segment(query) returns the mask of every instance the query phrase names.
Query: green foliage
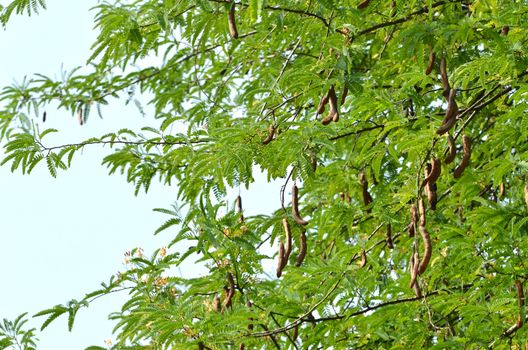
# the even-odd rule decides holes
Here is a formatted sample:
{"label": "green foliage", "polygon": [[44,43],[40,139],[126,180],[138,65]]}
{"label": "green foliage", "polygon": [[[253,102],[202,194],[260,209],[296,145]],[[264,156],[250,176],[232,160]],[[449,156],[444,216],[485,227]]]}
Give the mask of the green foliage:
{"label": "green foliage", "polygon": [[37,339],[35,335],[35,329],[24,329],[25,325],[28,321],[26,317],[27,313],[19,315],[13,322],[5,319],[0,323],[0,349],[34,350],[36,346]]}
{"label": "green foliage", "polygon": [[[528,285],[525,262],[528,257],[527,179],[528,161],[527,75],[528,5],[525,1],[262,1],[234,2],[238,39],[231,38],[227,16],[233,3],[224,0],[164,1],[145,0],[129,2],[102,2],[93,8],[99,36],[93,46],[89,70],[65,72],[60,80],[39,75],[1,90],[0,131],[6,155],[2,162],[27,174],[44,158],[52,177],[72,166],[73,156],[93,143],[111,146],[103,161],[110,174],[123,174],[137,192],[148,189],[152,181],[178,185],[178,207],[155,210],[164,216],[156,233],[170,236],[166,246],[147,258],[140,249],[126,254],[127,269],[95,292],[36,314],[45,317],[41,328],[65,314],[71,331],[77,311],[109,293],[128,291],[127,301],[109,317],[115,321],[116,349],[233,349],[238,348],[321,349],[522,348],[528,341],[525,301],[516,294]],[[38,130],[39,111],[54,102],[86,124],[90,111],[119,99],[138,103],[148,96],[156,125],[137,130],[124,129],[73,144],[48,145],[45,136],[58,130]],[[300,213],[310,222],[304,227],[294,222],[290,200],[282,200],[272,213],[241,217],[226,195],[229,189],[244,185],[252,196],[258,196],[254,177],[259,172],[283,182],[282,195],[287,197],[293,181],[300,185]],[[450,135],[456,140],[455,162],[443,163],[438,181],[425,187],[438,198],[436,206],[426,203],[426,225],[414,222],[415,236],[409,236],[410,206],[428,198],[424,192],[424,168],[433,158],[443,159],[448,153],[448,139],[438,131],[448,107],[446,76],[458,108]],[[279,278],[266,266],[278,260],[277,243],[286,241],[282,219],[290,224],[294,249]],[[432,254],[426,270],[412,284],[412,256],[426,256],[422,235],[424,229],[430,234]],[[340,120],[321,123],[333,111],[316,114],[319,103],[333,86]],[[206,274],[192,278],[175,277],[174,268],[196,263],[206,268]],[[13,12],[35,11],[43,2],[16,1],[3,10],[3,19]],[[468,165],[456,179],[453,170],[464,162],[463,135],[472,142]],[[302,265],[294,265],[305,230],[308,250]],[[133,68],[143,57],[158,57],[162,63],[141,69]],[[389,224],[392,229],[393,250],[385,235]],[[441,58],[445,59],[447,70],[442,78]],[[12,345],[8,335],[0,344]],[[432,50],[437,59],[428,62]],[[424,74],[430,62],[433,72]]]}

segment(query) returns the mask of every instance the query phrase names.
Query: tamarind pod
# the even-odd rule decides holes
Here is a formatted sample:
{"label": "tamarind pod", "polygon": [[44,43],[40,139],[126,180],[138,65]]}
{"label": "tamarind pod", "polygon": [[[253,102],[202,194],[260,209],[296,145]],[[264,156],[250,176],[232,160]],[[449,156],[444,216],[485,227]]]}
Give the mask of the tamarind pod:
{"label": "tamarind pod", "polygon": [[525,184],[524,191],[524,195],[525,203],[528,209],[528,183],[526,186]]}
{"label": "tamarind pod", "polygon": [[446,61],[445,56],[442,56],[440,63],[440,70],[441,78],[443,85],[444,89],[443,94],[445,98],[448,98],[450,91],[450,86],[447,73]]}
{"label": "tamarind pod", "polygon": [[296,324],[293,330],[293,334],[292,339],[294,342],[297,340],[299,332],[299,328],[298,330],[299,325],[297,324]]}
{"label": "tamarind pod", "polygon": [[215,294],[213,302],[213,309],[217,312],[221,312],[221,302],[220,297],[216,294]]}
{"label": "tamarind pod", "polygon": [[427,184],[426,186],[427,190],[427,194],[428,200],[430,207],[432,210],[436,210],[437,198],[437,193],[436,188],[437,190],[437,185],[435,184]]}
{"label": "tamarind pod", "polygon": [[228,13],[228,18],[229,30],[232,37],[232,38],[237,39],[238,39],[238,33],[235,20],[235,3],[233,2]]}
{"label": "tamarind pod", "polygon": [[517,294],[519,309],[519,313],[518,318],[516,323],[516,327],[519,328],[523,326],[524,322],[521,311],[525,304],[525,299],[522,282],[520,280],[516,280],[515,283]]}
{"label": "tamarind pod", "polygon": [[333,122],[338,122],[339,120],[339,112],[338,114],[337,112],[333,114],[332,119]]}
{"label": "tamarind pod", "polygon": [[342,95],[341,96],[340,103],[342,106],[345,102],[346,98],[348,94],[348,85],[345,85],[343,89]]}
{"label": "tamarind pod", "polygon": [[422,198],[419,198],[418,203],[418,209],[420,222],[420,226],[421,226],[425,227],[426,223],[425,206]]}
{"label": "tamarind pod", "polygon": [[83,109],[80,107],[79,106],[77,113],[79,125],[80,123],[81,127],[84,123],[83,113]]}
{"label": "tamarind pod", "polygon": [[347,193],[346,191],[345,196],[345,201],[350,204],[351,202],[351,197],[348,191]]}
{"label": "tamarind pod", "polygon": [[239,213],[239,221],[243,223],[244,221],[244,219],[242,207],[242,200],[240,195],[238,195],[236,199],[237,212]]}
{"label": "tamarind pod", "polygon": [[470,159],[471,155],[471,149],[470,140],[468,136],[467,135],[463,135],[462,141],[463,151],[463,157],[461,162],[458,167],[455,168],[454,173],[454,178],[459,178],[462,174],[465,169],[469,164]]}
{"label": "tamarind pod", "polygon": [[411,280],[409,286],[411,289],[416,283],[417,285],[416,281],[418,274],[419,261],[419,257],[418,252],[414,252],[411,257],[410,262],[409,269],[411,277]]}
{"label": "tamarind pod", "polygon": [[268,134],[266,138],[262,141],[262,144],[266,145],[270,143],[274,138],[275,131],[276,129],[274,125],[270,125],[268,128]]}
{"label": "tamarind pod", "polygon": [[[248,330],[252,331],[254,329],[254,325],[251,323],[247,326]],[[250,308],[253,306],[252,302],[251,301],[247,301],[246,306]],[[249,320],[251,321],[254,319],[250,317]]]}
{"label": "tamarind pod", "polygon": [[321,120],[321,123],[324,125],[328,125],[333,119],[333,114],[329,114],[329,115]]}
{"label": "tamarind pod", "polygon": [[361,260],[359,266],[359,268],[362,268],[366,266],[367,262],[367,257],[366,253],[364,249],[362,249],[361,254]]}
{"label": "tamarind pod", "polygon": [[506,36],[507,35],[508,35],[510,27],[509,29],[509,26],[504,26],[503,28],[502,26],[501,33],[501,34]]}
{"label": "tamarind pod", "polygon": [[200,341],[198,344],[198,350],[205,350],[205,346],[204,346],[203,342]]}
{"label": "tamarind pod", "polygon": [[386,233],[386,243],[389,248],[390,249],[394,249],[394,246],[392,238],[392,228],[391,223],[389,223],[387,224]]}
{"label": "tamarind pod", "polygon": [[363,1],[357,5],[357,9],[364,9],[369,5],[370,1],[371,0],[365,0]]}
{"label": "tamarind pod", "polygon": [[228,272],[227,276],[229,287],[229,289],[226,297],[225,306],[227,308],[231,308],[232,304],[232,299],[235,293],[235,285],[233,276],[231,272]]}
{"label": "tamarind pod", "polygon": [[436,133],[440,135],[450,130],[454,125],[456,121],[456,118],[458,114],[458,106],[455,99],[456,93],[456,89],[451,89],[449,93],[448,102],[448,106],[441,126],[437,129]]}
{"label": "tamarind pod", "polygon": [[499,187],[499,198],[502,199],[505,197],[505,186],[504,181],[501,181]]}
{"label": "tamarind pod", "polygon": [[296,223],[300,225],[307,225],[308,221],[304,220],[300,215],[298,205],[298,189],[296,185],[294,184],[292,188],[292,215]]}
{"label": "tamarind pod", "polygon": [[324,96],[321,99],[317,108],[317,114],[322,114],[324,113],[326,104],[328,104],[329,98],[328,94]]}
{"label": "tamarind pod", "polygon": [[444,162],[445,164],[449,164],[450,163],[455,159],[456,153],[456,147],[455,142],[452,136],[449,134],[447,138],[448,142],[449,151],[447,156],[445,157]]}
{"label": "tamarind pod", "polygon": [[239,350],[245,350],[245,346],[243,343],[241,345],[240,343]]}
{"label": "tamarind pod", "polygon": [[418,269],[418,274],[420,275],[424,273],[427,267],[431,257],[432,253],[432,248],[430,236],[429,234],[423,225],[420,225],[419,230],[421,234],[424,244],[424,253]]}
{"label": "tamarind pod", "polygon": [[290,226],[286,218],[283,218],[282,222],[285,233],[286,239],[285,247],[284,252],[284,264],[286,265],[288,262],[292,249],[292,238]]}
{"label": "tamarind pod", "polygon": [[421,290],[418,284],[419,283],[415,283],[413,287],[413,289],[415,292],[415,294],[417,298],[421,298],[422,297]]}
{"label": "tamarind pod", "polygon": [[282,274],[282,271],[285,265],[284,260],[284,254],[285,248],[283,243],[281,241],[279,244],[278,261],[276,273],[277,277],[280,278]]}
{"label": "tamarind pod", "polygon": [[422,185],[423,186],[430,184],[435,184],[441,173],[441,163],[439,159],[434,157],[431,161],[430,171],[427,167],[425,169],[427,174],[426,177],[423,182]]}
{"label": "tamarind pod", "polygon": [[304,260],[307,253],[307,240],[305,230],[301,230],[300,239],[300,245],[299,252],[297,256],[295,266],[300,267],[302,264]]}
{"label": "tamarind pod", "polygon": [[[362,187],[362,192],[363,200],[364,204],[366,207],[373,202],[373,201],[372,197],[368,191],[368,182],[367,180],[364,172],[361,172],[359,176],[359,181]],[[370,208],[366,211],[370,213]]]}
{"label": "tamarind pod", "polygon": [[43,113],[43,118],[42,116],[43,122],[46,122],[47,113],[45,110]]}
{"label": "tamarind pod", "polygon": [[429,60],[428,65],[425,71],[425,75],[429,75],[432,71],[434,66],[435,60],[435,56],[436,58],[435,52],[430,47]]}

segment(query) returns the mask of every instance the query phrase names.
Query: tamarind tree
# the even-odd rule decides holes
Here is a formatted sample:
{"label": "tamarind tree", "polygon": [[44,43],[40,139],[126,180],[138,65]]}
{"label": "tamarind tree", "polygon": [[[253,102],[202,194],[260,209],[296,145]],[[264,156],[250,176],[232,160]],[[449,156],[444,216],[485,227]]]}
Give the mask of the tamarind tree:
{"label": "tamarind tree", "polygon": [[[1,91],[0,130],[5,153],[2,163],[26,174],[43,162],[53,176],[83,160],[79,151],[98,143],[113,147],[101,162],[112,173],[121,173],[139,192],[155,181],[178,187],[178,209],[160,209],[168,218],[157,231],[165,231],[174,254],[161,249],[149,256],[131,253],[128,268],[83,297],[42,311],[43,328],[56,319],[67,318],[70,330],[77,312],[101,296],[120,290],[128,292],[122,308],[109,316],[116,321],[114,349],[331,349],[522,348],[528,341],[524,292],[528,283],[528,206],[527,26],[528,2],[517,0],[391,0],[266,0],[142,0],[101,2],[93,8],[98,36],[92,47],[89,71],[73,74],[61,81],[37,74],[22,85],[7,86]],[[148,95],[156,126],[135,130],[126,129],[64,146],[48,145],[46,135],[57,130],[45,129],[40,112],[51,105],[70,112],[82,125],[98,106]],[[227,189],[243,185],[256,194],[254,175],[259,172],[283,183],[273,214],[243,215],[242,199],[226,197]],[[17,0],[2,8],[1,19],[5,27],[13,14],[42,10],[44,1]],[[209,273],[189,279],[178,277],[170,269],[197,257]],[[22,330],[20,319],[0,329],[5,348],[12,344],[10,334],[23,333],[31,349],[33,332]],[[134,63],[147,57],[158,57],[162,63],[138,70]],[[272,258],[277,271],[262,267]]]}

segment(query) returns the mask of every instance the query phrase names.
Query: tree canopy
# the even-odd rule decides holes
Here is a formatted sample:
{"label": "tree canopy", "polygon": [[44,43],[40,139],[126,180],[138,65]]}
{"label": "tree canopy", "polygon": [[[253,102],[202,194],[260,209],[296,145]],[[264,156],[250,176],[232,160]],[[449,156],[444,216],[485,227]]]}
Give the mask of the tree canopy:
{"label": "tree canopy", "polygon": [[[122,174],[137,192],[147,191],[153,180],[178,187],[178,204],[168,209],[156,209],[168,217],[158,230],[171,234],[166,246],[186,249],[129,252],[127,270],[103,282],[101,289],[36,314],[43,317],[42,329],[58,318],[66,317],[71,331],[77,312],[104,295],[121,290],[129,293],[121,309],[108,316],[116,322],[114,349],[322,349],[521,348],[527,344],[525,296],[528,277],[525,261],[528,257],[528,155],[527,80],[528,2],[492,0],[440,1],[314,0],[140,0],[136,1],[102,1],[93,8],[98,36],[85,68],[68,73],[61,81],[38,74],[17,85],[3,87],[0,96],[0,133],[6,154],[1,163],[28,174],[40,163],[45,163],[53,177],[82,160],[79,151],[94,144],[107,144],[112,150],[101,162],[112,173]],[[148,98],[156,125],[138,130],[123,129],[73,144],[48,145],[45,136],[58,130],[45,129],[46,108],[67,109],[81,126],[104,105],[120,100],[138,102]],[[227,198],[227,189],[243,185],[256,194],[254,179],[258,172],[283,183],[273,214],[244,215],[242,198]],[[34,348],[34,330],[24,330],[24,317],[0,325],[0,344],[8,349],[18,338],[26,349]],[[37,12],[45,7],[44,1],[16,0],[1,9],[1,22],[9,29],[9,18],[15,14]],[[189,279],[177,277],[171,269],[196,256],[209,273]],[[135,63],[151,56],[162,63],[138,70]],[[267,259],[275,259],[273,272],[262,267]]]}

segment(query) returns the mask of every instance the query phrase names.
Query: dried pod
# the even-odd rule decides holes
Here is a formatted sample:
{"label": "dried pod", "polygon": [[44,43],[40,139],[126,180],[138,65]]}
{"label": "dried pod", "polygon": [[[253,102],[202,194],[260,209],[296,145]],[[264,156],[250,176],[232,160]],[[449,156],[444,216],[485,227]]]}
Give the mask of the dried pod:
{"label": "dried pod", "polygon": [[324,125],[328,125],[333,119],[333,114],[329,114],[329,115],[321,120],[321,123]]}
{"label": "dried pod", "polygon": [[389,248],[390,249],[394,249],[394,246],[392,238],[392,230],[391,223],[388,223],[386,229],[386,243]]}
{"label": "dried pod", "polygon": [[279,244],[278,259],[278,261],[276,273],[277,277],[280,278],[282,274],[282,271],[285,265],[284,260],[284,254],[285,248],[283,243],[281,241]]}
{"label": "dried pod", "polygon": [[430,48],[429,59],[428,65],[425,71],[425,75],[429,75],[432,71],[434,66],[435,60],[435,53],[432,48]]}
{"label": "dried pod", "polygon": [[233,276],[231,272],[228,272],[227,276],[228,282],[229,287],[225,302],[225,307],[227,308],[231,308],[232,304],[232,299],[235,293],[235,285]]}
{"label": "dried pod", "polygon": [[323,126],[328,124],[332,121],[337,122],[339,119],[339,115],[337,102],[337,98],[334,87],[332,84],[328,92],[328,100],[330,108],[328,116],[323,119],[322,122]]}
{"label": "dried pod", "polygon": [[410,208],[410,218],[411,216],[409,227],[409,235],[410,237],[414,237],[415,233],[415,229],[418,217],[417,210],[415,204],[412,204]]}
{"label": "dried pod", "polygon": [[503,28],[502,26],[501,33],[501,34],[506,36],[507,35],[508,35],[510,27],[509,29],[509,26],[504,26]]}
{"label": "dried pod", "polygon": [[286,240],[284,252],[284,264],[286,265],[289,259],[292,249],[292,238],[290,226],[286,218],[285,217],[282,221],[283,226],[285,233]]}
{"label": "dried pod", "polygon": [[435,184],[429,185],[431,184],[427,184],[426,187],[427,191],[426,191],[430,207],[432,210],[436,210],[437,198],[437,185]]}
{"label": "dried pod", "polygon": [[419,220],[420,227],[421,226],[425,227],[426,223],[426,219],[425,208],[424,203],[422,198],[419,198],[418,203],[418,210],[420,222]]}
{"label": "dried pod", "polygon": [[317,110],[317,114],[322,114],[324,113],[326,104],[328,104],[329,98],[328,94],[324,96],[323,96],[320,101]]}
{"label": "dried pod", "polygon": [[305,258],[307,251],[307,239],[306,235],[305,230],[301,229],[300,240],[300,245],[299,252],[297,256],[295,266],[300,267],[303,262]]}
{"label": "dried pod", "polygon": [[235,3],[233,2],[228,13],[228,20],[230,35],[231,33],[232,38],[237,39],[238,39],[238,33],[235,20]]}
{"label": "dried pod", "polygon": [[79,107],[77,111],[77,115],[79,124],[82,126],[84,124],[83,111],[82,107]]}
{"label": "dried pod", "polygon": [[416,281],[418,275],[419,261],[419,257],[418,252],[414,252],[410,260],[409,269],[411,277],[411,280],[409,286],[410,288],[414,288],[412,287],[417,284]]}
{"label": "dried pod", "polygon": [[437,134],[441,135],[447,132],[454,126],[456,122],[456,118],[458,114],[458,106],[455,99],[456,93],[456,89],[451,89],[449,93],[448,100],[448,106],[441,126],[436,130]]}
{"label": "dried pod", "polygon": [[448,142],[448,153],[444,160],[444,163],[447,164],[451,163],[455,158],[456,154],[456,147],[455,142],[452,136],[450,135],[449,134],[447,138]]}
{"label": "dried pod", "polygon": [[522,282],[520,280],[516,280],[515,283],[517,294],[519,309],[519,313],[518,318],[516,323],[516,327],[518,328],[522,327],[524,323],[524,319],[522,309],[525,305],[525,299]]}
{"label": "dried pod", "polygon": [[463,157],[461,163],[455,168],[454,172],[454,176],[455,178],[459,178],[462,174],[464,170],[469,164],[470,159],[471,155],[471,146],[469,137],[467,135],[463,135],[462,141],[463,151]]}
{"label": "dried pod", "polygon": [[[367,208],[373,201],[372,197],[368,191],[368,182],[367,180],[364,172],[361,172],[359,176],[359,181],[362,187],[362,192],[364,204]],[[367,211],[369,214],[371,211],[370,207]]]}
{"label": "dried pod", "polygon": [[417,298],[421,298],[422,296],[420,287],[419,287],[418,283],[416,283],[413,285],[413,289]]}
{"label": "dried pod", "polygon": [[367,262],[367,256],[365,251],[364,248],[361,252],[361,259],[360,261],[359,268],[362,268],[366,266]]}
{"label": "dried pod", "polygon": [[346,98],[348,94],[348,85],[344,84],[346,85],[344,86],[340,101],[340,103],[342,106],[345,102]]}
{"label": "dried pod", "polygon": [[242,206],[242,200],[240,194],[238,197],[237,195],[236,202],[237,211],[239,214],[239,221],[243,223],[244,221],[243,211]]}
{"label": "dried pod", "polygon": [[46,122],[47,113],[45,110],[43,113],[43,118],[42,116],[43,122]]}
{"label": "dried pod", "polygon": [[297,340],[299,332],[299,326],[300,325],[296,324],[293,330],[293,334],[292,339],[294,342]]}
{"label": "dried pod", "polygon": [[431,257],[432,253],[432,247],[429,233],[427,231],[424,226],[421,225],[419,228],[424,244],[424,253],[418,269],[418,274],[420,275],[424,273],[427,267]]}
{"label": "dried pod", "polygon": [[266,138],[262,141],[262,144],[266,145],[270,143],[274,138],[274,133],[275,135],[276,128],[274,125],[270,125],[268,128],[268,134]]}
{"label": "dried pod", "polygon": [[450,86],[447,73],[447,67],[445,56],[442,56],[440,63],[440,70],[441,78],[444,89],[443,94],[445,98],[449,98],[448,97],[450,93]]}
{"label": "dried pod", "polygon": [[505,195],[505,186],[504,181],[501,181],[499,187],[499,197],[500,199],[504,199]]}
{"label": "dried pod", "polygon": [[431,161],[431,163],[430,172],[426,166],[425,170],[427,173],[426,177],[422,183],[422,187],[429,184],[431,185],[435,184],[441,173],[441,163],[439,159],[434,157]]}
{"label": "dried pod", "polygon": [[308,221],[304,220],[300,215],[298,205],[298,189],[296,185],[294,183],[292,190],[292,215],[296,223],[300,225],[307,225]]}
{"label": "dried pod", "polygon": [[221,312],[221,302],[220,297],[216,294],[215,294],[213,302],[213,309],[217,312]]}
{"label": "dried pod", "polygon": [[365,0],[363,1],[357,5],[357,9],[361,9],[360,10],[367,8],[371,0]]}

